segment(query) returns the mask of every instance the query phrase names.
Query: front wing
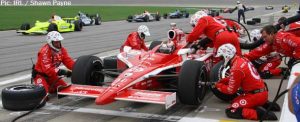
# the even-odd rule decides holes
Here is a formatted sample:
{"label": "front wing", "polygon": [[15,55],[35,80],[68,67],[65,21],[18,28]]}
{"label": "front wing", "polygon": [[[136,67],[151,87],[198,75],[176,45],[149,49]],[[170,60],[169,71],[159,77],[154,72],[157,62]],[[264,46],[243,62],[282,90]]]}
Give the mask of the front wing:
{"label": "front wing", "polygon": [[[129,90],[125,90],[122,93],[115,97],[115,100],[126,101],[138,102],[147,103],[158,104],[165,105],[166,110],[167,109],[176,104],[176,92],[169,92],[153,91],[145,90],[131,89],[127,89]],[[77,96],[94,98],[101,97],[101,95],[107,87],[98,86],[80,85],[76,85],[72,84],[67,87],[63,88],[59,88],[57,93],[59,97],[62,96],[70,95],[71,96]]]}

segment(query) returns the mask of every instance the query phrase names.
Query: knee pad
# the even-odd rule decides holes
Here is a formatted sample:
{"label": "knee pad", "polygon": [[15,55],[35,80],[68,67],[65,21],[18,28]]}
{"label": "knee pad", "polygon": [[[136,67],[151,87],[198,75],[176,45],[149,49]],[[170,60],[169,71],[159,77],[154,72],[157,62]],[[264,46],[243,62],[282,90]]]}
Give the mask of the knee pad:
{"label": "knee pad", "polygon": [[233,108],[227,108],[225,111],[226,115],[230,118],[241,119],[243,119],[242,112],[243,109],[242,108],[238,108],[234,110]]}
{"label": "knee pad", "polygon": [[270,111],[267,113],[267,110],[264,108],[260,106],[261,107],[257,107],[256,110],[258,119],[261,120],[261,119],[264,120],[278,120],[278,119],[274,112]]}

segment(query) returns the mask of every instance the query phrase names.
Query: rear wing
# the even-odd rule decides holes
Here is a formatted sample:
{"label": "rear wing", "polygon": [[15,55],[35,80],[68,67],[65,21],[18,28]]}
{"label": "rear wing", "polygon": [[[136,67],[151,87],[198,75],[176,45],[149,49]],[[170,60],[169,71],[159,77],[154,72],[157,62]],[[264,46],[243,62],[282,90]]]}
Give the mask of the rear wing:
{"label": "rear wing", "polygon": [[[143,90],[133,89],[129,89],[127,90],[123,90],[125,91],[115,97],[115,100],[123,101],[140,102],[145,103],[160,104],[165,106],[165,110],[171,107],[176,104],[176,93],[174,92],[167,92],[155,91]],[[62,87],[58,88],[58,98],[60,98],[64,96],[77,96],[93,98],[101,97],[101,95],[108,87],[97,86],[83,85],[75,85],[73,84],[66,87]]]}

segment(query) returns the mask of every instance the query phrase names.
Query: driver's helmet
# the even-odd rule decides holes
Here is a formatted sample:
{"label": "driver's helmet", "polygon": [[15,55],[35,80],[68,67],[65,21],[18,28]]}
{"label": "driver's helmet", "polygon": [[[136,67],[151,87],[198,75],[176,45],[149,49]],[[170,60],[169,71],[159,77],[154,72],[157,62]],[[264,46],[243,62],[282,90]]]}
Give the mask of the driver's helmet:
{"label": "driver's helmet", "polygon": [[[56,51],[60,51],[61,47],[62,47],[60,42],[64,39],[59,32],[55,31],[52,31],[48,33],[46,37],[47,44],[53,49]],[[59,43],[58,45],[53,43],[57,43],[58,41]]]}
{"label": "driver's helmet", "polygon": [[161,45],[159,49],[159,52],[162,53],[169,54],[173,52],[175,48],[174,46],[174,42],[170,40],[168,41],[164,41]]}
{"label": "driver's helmet", "polygon": [[207,16],[207,13],[205,11],[201,10],[197,12],[191,17],[190,22],[190,24],[194,27],[196,25],[197,25],[198,20],[202,18],[203,17]]}
{"label": "driver's helmet", "polygon": [[257,41],[261,38],[261,34],[260,29],[255,29],[250,32],[250,37],[255,41]]}
{"label": "driver's helmet", "polygon": [[236,55],[236,48],[231,44],[224,44],[222,45],[218,48],[216,57],[221,57],[221,55],[224,59],[225,60],[224,65],[226,67],[231,59]]}
{"label": "driver's helmet", "polygon": [[140,38],[144,39],[146,35],[147,36],[150,36],[150,33],[148,27],[145,25],[141,25],[138,27],[138,31],[137,31],[140,37]]}

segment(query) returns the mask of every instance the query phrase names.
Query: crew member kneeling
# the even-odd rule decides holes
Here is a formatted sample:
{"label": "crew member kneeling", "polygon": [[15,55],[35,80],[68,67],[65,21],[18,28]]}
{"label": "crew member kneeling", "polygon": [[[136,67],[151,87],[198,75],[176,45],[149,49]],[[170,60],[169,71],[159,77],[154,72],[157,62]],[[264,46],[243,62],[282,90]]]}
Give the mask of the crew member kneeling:
{"label": "crew member kneeling", "polygon": [[222,79],[215,84],[215,87],[220,91],[225,94],[233,94],[237,93],[238,89],[241,88],[243,93],[234,99],[229,107],[225,110],[228,117],[232,118],[241,119],[245,119],[258,120],[263,117],[264,120],[277,120],[276,115],[272,112],[268,112],[268,114],[264,115],[266,112],[266,108],[260,107],[267,103],[268,97],[268,92],[267,87],[264,82],[260,77],[256,70],[249,60],[238,55],[236,55],[236,47],[231,44],[225,44],[220,46],[217,52],[217,57],[222,56],[225,61],[224,66],[230,66],[229,77]]}
{"label": "crew member kneeling", "polygon": [[64,76],[70,77],[72,74],[72,72],[68,70],[63,69],[59,69],[60,64],[63,63],[67,68],[72,70],[74,63],[73,59],[70,57],[66,49],[61,45],[61,41],[64,39],[59,32],[55,31],[52,31],[48,33],[46,38],[47,44],[46,44],[39,50],[38,55],[37,62],[33,68],[32,77],[36,85],[40,85],[44,87],[47,92],[47,93],[51,93],[55,92],[58,86],[64,86],[68,85],[58,76],[66,75]]}

